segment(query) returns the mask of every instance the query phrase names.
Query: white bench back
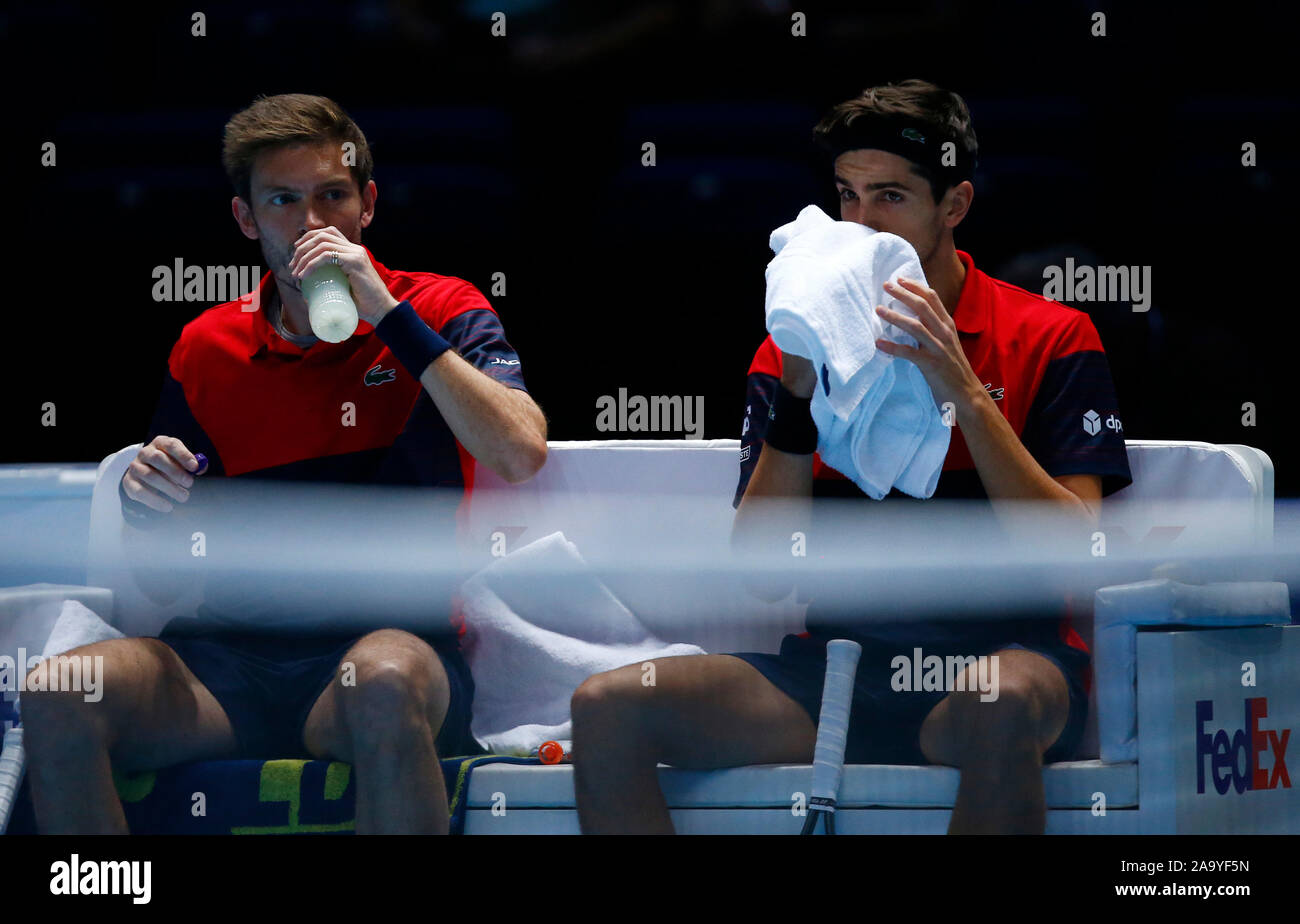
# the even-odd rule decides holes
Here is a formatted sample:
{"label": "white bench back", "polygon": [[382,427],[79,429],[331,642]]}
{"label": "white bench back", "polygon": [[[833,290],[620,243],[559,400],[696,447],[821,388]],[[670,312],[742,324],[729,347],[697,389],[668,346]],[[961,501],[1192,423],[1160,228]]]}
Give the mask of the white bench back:
{"label": "white bench back", "polygon": [[[611,495],[610,503],[619,504],[617,495],[675,494],[695,497],[689,528],[694,538],[723,543],[728,537],[734,512],[731,504],[739,473],[738,440],[605,440],[552,442],[547,463],[538,475],[522,485],[509,485],[483,466],[478,467],[474,498],[468,506],[467,529],[470,545],[487,550],[498,531],[508,536],[511,550],[560,529],[581,551],[599,540],[593,526],[571,515],[573,496]],[[1185,523],[1175,522],[1178,501],[1221,501],[1214,535],[1248,535],[1263,543],[1271,536],[1273,500],[1272,464],[1265,453],[1247,446],[1194,442],[1129,440],[1127,446],[1135,483],[1105,501],[1101,528],[1115,541],[1162,544],[1172,550],[1199,538]],[[191,613],[199,601],[185,598],[162,607],[142,595],[126,571],[120,536],[123,525],[116,486],[138,448],[137,443],[109,456],[100,464],[92,500],[87,583],[115,589],[115,625],[129,633],[147,631],[173,616]],[[710,650],[776,650],[783,632],[798,628],[802,613],[791,604],[764,607],[751,600],[719,600],[714,617],[674,640],[692,641]],[[629,582],[616,589],[627,605],[651,625],[686,603],[659,581]]]}
{"label": "white bench back", "polygon": [[[626,505],[629,529],[636,529],[636,496],[670,493],[695,497],[688,527],[694,539],[725,544],[734,513],[731,503],[739,476],[738,440],[607,440],[552,442],[547,463],[533,480],[511,486],[480,465],[466,521],[468,543],[487,552],[495,534],[507,536],[510,550],[559,530],[582,551],[600,542],[608,526],[573,516],[574,496],[608,495],[611,506]],[[1161,545],[1176,554],[1179,546],[1200,540],[1208,525],[1179,521],[1181,504],[1216,500],[1215,537],[1233,536],[1266,545],[1272,534],[1273,470],[1267,454],[1248,446],[1176,441],[1132,440],[1126,442],[1135,483],[1105,501],[1101,527],[1113,541]],[[784,634],[803,630],[803,609],[792,601],[768,605],[719,585],[718,593],[701,594],[698,584],[688,587],[651,577],[624,579],[610,589],[664,640],[692,642],[709,651],[776,651]],[[87,583],[114,589],[114,624],[128,634],[153,634],[172,616],[192,614],[200,600],[185,597],[164,608],[143,596],[126,571],[120,537],[122,521],[116,487],[139,444],[110,455],[100,465],[92,502]],[[1095,756],[1097,749],[1095,689],[1083,756]],[[1091,646],[1093,642],[1091,619],[1083,619],[1077,628]],[[682,613],[693,615],[684,627]]]}

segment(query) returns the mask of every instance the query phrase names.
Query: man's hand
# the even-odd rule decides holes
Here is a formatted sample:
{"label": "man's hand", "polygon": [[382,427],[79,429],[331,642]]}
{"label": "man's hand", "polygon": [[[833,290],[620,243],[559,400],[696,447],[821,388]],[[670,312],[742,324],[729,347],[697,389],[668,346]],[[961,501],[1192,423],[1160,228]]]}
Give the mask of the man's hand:
{"label": "man's hand", "polygon": [[149,444],[142,447],[123,475],[122,482],[126,496],[160,512],[169,513],[175,508],[169,499],[184,504],[189,498],[195,474],[201,475],[206,469],[178,438],[159,435]]}
{"label": "man's hand", "polygon": [[937,404],[954,401],[962,434],[988,496],[1004,525],[1017,534],[1024,529],[1015,508],[999,503],[1005,501],[1045,500],[1057,504],[1095,526],[1101,501],[1101,477],[1094,475],[1063,476],[1054,480],[1031,455],[1002,412],[995,405],[969,363],[961,346],[956,325],[935,291],[912,280],[900,279],[898,284],[884,283],[884,290],[914,311],[916,318],[878,306],[879,316],[914,335],[920,346],[914,348],[879,339],[876,346],[890,354],[916,363],[929,383]]}
{"label": "man's hand", "polygon": [[359,317],[374,326],[391,310],[399,304],[389,291],[372,264],[364,247],[349,240],[334,226],[306,232],[296,243],[294,253],[288,267],[295,280],[300,281],[318,267],[332,263],[331,254],[337,252],[340,267],[348,277]]}
{"label": "man's hand", "polygon": [[817,372],[809,359],[788,353],[782,353],[782,369],[781,384],[792,394],[801,399],[812,398],[817,384]]}
{"label": "man's hand", "polygon": [[[192,587],[193,575],[185,569],[191,565],[187,542],[177,541],[175,529],[188,536],[184,523],[186,515],[195,512],[187,506],[167,518],[168,531],[162,534],[148,530],[143,531],[126,520],[122,522],[121,537],[127,563],[139,589],[156,604],[164,606],[174,603],[182,593]],[[160,435],[141,448],[124,473],[122,483],[125,496],[160,512],[172,514],[176,507],[171,501],[186,504],[196,477],[207,470],[206,461],[202,462],[177,438]]]}
{"label": "man's hand", "polygon": [[916,348],[882,339],[876,341],[877,347],[889,355],[914,362],[920,369],[931,388],[937,407],[951,400],[960,409],[968,407],[987,393],[972,368],[962,348],[955,323],[935,291],[910,279],[900,278],[898,285],[887,281],[883,285],[886,292],[910,308],[915,318],[879,305],[876,310],[881,318],[907,331],[919,342]]}

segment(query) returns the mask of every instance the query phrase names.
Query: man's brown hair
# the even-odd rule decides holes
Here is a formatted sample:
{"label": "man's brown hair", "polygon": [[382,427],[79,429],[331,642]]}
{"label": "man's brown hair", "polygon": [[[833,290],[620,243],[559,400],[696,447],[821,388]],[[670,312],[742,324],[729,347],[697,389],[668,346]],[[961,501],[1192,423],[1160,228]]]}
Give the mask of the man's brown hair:
{"label": "man's brown hair", "polygon": [[[917,149],[916,155],[889,147],[884,147],[908,158],[912,163],[914,171],[930,183],[934,200],[938,203],[949,187],[972,177],[978,146],[969,110],[961,96],[924,80],[910,79],[896,84],[887,84],[866,89],[859,96],[836,105],[814,128],[814,136],[820,145],[836,154],[857,147],[879,145],[857,143],[887,126],[911,126],[936,143]],[[957,166],[947,169],[937,169],[934,154],[938,145],[946,141],[955,142],[957,152]]]}
{"label": "man's brown hair", "polygon": [[333,142],[341,145],[348,141],[355,145],[355,153],[350,170],[360,191],[364,190],[373,173],[373,158],[364,134],[340,106],[328,98],[303,94],[283,94],[274,96],[259,96],[249,107],[234,115],[225,126],[222,157],[223,166],[239,197],[251,205],[251,171],[256,157],[265,150],[289,144]]}

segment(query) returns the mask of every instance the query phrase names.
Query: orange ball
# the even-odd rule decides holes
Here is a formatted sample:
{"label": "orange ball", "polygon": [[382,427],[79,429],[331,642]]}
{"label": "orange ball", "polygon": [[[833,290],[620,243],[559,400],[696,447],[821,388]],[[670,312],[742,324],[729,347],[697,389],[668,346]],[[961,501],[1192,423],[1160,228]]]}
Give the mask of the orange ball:
{"label": "orange ball", "polygon": [[547,741],[540,746],[538,752],[538,756],[543,764],[559,764],[565,755],[562,747],[555,741]]}

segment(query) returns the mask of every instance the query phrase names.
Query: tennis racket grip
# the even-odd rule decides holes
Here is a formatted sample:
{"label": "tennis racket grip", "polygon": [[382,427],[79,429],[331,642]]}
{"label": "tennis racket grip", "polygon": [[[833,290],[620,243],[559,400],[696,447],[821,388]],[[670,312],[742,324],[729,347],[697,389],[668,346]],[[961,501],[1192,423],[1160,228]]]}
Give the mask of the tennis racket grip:
{"label": "tennis racket grip", "polygon": [[827,666],[813,764],[813,780],[809,807],[824,811],[833,811],[842,773],[854,682],[862,646],[852,640],[831,640],[827,647]]}
{"label": "tennis racket grip", "polygon": [[25,754],[23,746],[23,730],[21,725],[10,729],[4,733],[2,750],[0,748],[0,834],[4,833],[9,822],[17,792],[21,784],[25,767]]}

